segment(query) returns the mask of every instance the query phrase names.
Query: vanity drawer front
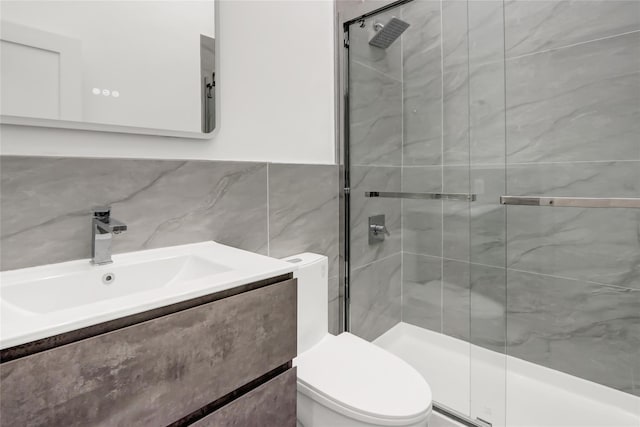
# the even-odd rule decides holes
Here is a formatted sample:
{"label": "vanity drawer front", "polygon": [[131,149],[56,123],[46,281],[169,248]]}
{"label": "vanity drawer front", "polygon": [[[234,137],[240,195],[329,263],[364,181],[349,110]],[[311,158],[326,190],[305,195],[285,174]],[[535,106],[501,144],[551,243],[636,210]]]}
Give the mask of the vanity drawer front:
{"label": "vanity drawer front", "polygon": [[191,427],[296,427],[296,419],[297,379],[296,369],[292,368],[265,383],[234,401],[196,422]]}
{"label": "vanity drawer front", "polygon": [[123,425],[162,426],[174,422],[291,360],[296,354],[296,282],[291,279],[181,311],[101,335],[4,363],[0,367],[0,399],[1,423],[8,426],[23,425],[70,426]]}

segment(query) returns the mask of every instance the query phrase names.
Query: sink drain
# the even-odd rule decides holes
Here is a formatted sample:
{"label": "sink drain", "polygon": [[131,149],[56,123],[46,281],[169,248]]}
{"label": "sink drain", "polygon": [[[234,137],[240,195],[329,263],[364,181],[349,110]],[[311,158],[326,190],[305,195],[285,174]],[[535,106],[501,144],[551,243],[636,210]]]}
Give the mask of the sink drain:
{"label": "sink drain", "polygon": [[107,273],[103,275],[102,278],[103,283],[108,285],[114,282],[115,280],[115,274],[113,273]]}

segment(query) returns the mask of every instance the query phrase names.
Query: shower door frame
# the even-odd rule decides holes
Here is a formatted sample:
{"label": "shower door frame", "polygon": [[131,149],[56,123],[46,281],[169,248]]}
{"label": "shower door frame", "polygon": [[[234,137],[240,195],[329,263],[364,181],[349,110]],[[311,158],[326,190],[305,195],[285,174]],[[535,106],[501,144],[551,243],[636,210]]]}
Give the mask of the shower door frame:
{"label": "shower door frame", "polygon": [[340,79],[342,90],[343,108],[342,121],[343,135],[340,147],[343,173],[340,174],[341,216],[344,220],[342,231],[343,243],[340,250],[343,261],[342,265],[343,271],[341,275],[340,293],[343,297],[340,312],[340,331],[350,332],[350,239],[351,235],[350,218],[350,128],[349,99],[350,54],[349,29],[351,25],[356,24],[372,16],[414,1],[415,0],[397,0],[386,5],[341,23],[344,36],[342,49],[344,61],[341,67],[344,74]]}

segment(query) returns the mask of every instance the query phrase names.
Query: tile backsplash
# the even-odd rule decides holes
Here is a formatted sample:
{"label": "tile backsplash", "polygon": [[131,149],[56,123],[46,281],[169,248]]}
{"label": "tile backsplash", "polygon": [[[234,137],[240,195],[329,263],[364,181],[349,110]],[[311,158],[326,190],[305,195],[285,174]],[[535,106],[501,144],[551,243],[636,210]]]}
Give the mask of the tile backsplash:
{"label": "tile backsplash", "polygon": [[[113,216],[128,225],[129,231],[114,238],[113,251],[118,253],[212,240],[224,244],[274,257],[282,257],[305,251],[321,253],[330,257],[330,283],[337,287],[339,242],[338,223],[338,167],[334,165],[304,165],[243,162],[150,160],[1,156],[0,161],[0,241],[2,248],[0,255],[0,269],[9,270],[90,257],[90,220],[92,207],[111,204]],[[337,305],[337,290],[330,290],[331,304]],[[337,329],[337,319],[331,319],[332,331]]]}

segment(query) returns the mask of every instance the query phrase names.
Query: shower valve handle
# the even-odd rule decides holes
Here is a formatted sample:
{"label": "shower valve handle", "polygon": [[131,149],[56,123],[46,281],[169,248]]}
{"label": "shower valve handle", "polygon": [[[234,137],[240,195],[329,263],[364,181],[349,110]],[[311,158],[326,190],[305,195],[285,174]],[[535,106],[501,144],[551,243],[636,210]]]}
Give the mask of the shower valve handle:
{"label": "shower valve handle", "polygon": [[370,228],[374,235],[379,235],[377,234],[383,233],[387,235],[388,236],[390,236],[390,232],[388,230],[385,225],[370,224]]}

